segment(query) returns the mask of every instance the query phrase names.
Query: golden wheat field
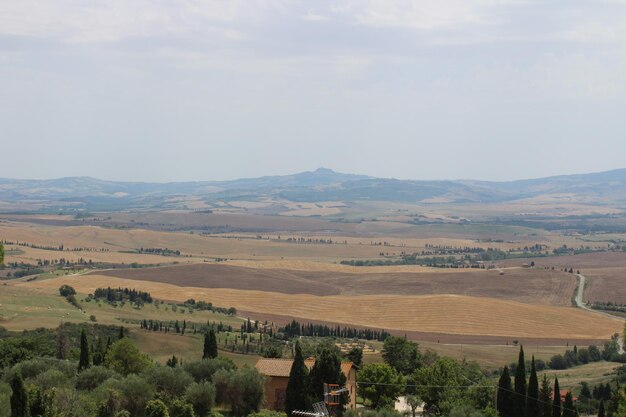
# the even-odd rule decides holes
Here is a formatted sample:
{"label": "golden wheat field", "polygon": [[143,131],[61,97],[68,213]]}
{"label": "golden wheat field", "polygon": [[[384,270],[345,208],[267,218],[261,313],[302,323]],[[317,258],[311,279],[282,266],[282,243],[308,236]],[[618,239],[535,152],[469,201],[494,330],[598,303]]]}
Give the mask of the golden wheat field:
{"label": "golden wheat field", "polygon": [[494,336],[516,338],[538,338],[571,340],[582,339],[606,339],[621,330],[623,321],[583,311],[575,308],[534,305],[488,298],[451,295],[417,296],[383,295],[353,296],[318,296],[299,294],[286,294],[215,288],[182,287],[169,284],[130,280],[92,274],[88,275],[65,277],[37,282],[22,283],[18,285],[56,291],[60,285],[69,284],[82,293],[89,293],[100,287],[112,286],[131,287],[151,292],[154,297],[167,300],[182,301],[192,298],[209,301],[218,306],[234,307],[241,311],[260,314],[264,313],[315,321],[323,321],[386,329],[449,334]]}

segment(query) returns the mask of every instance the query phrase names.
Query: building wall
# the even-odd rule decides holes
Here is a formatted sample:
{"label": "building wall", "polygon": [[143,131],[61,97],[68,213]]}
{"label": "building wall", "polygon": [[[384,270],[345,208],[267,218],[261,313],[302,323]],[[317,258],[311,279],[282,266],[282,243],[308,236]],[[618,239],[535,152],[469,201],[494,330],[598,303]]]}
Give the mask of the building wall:
{"label": "building wall", "polygon": [[266,377],[265,388],[265,401],[264,408],[279,411],[284,411],[286,389],[288,381],[287,377],[275,377]]}
{"label": "building wall", "polygon": [[[264,408],[279,411],[284,411],[286,389],[288,382],[288,377],[266,376],[265,387],[265,393]],[[353,366],[348,374],[346,380],[346,387],[349,389],[348,402],[345,406],[350,409],[356,409],[357,400],[356,370]]]}
{"label": "building wall", "polygon": [[347,407],[350,409],[356,409],[357,396],[356,375],[356,371],[354,367],[352,367],[346,378],[346,386],[349,390],[349,394]]}

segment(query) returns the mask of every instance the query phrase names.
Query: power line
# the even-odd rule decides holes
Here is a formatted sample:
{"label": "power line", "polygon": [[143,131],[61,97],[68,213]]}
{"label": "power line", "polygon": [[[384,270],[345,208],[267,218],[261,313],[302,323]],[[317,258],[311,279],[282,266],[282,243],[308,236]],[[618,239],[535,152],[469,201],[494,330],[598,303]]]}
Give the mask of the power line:
{"label": "power line", "polygon": [[[513,390],[502,388],[497,385],[441,385],[419,384],[396,384],[390,383],[368,382],[364,382],[360,381],[355,384],[360,385],[373,385],[388,386],[409,387],[432,388],[495,388],[496,390],[500,390],[511,393],[518,396],[528,397],[529,396],[517,392]],[[540,404],[544,404],[554,406],[552,402],[547,402],[542,400],[538,398],[532,398]],[[565,406],[561,405],[561,409],[570,411],[577,412],[577,410],[564,407]],[[557,395],[555,391],[554,395]]]}

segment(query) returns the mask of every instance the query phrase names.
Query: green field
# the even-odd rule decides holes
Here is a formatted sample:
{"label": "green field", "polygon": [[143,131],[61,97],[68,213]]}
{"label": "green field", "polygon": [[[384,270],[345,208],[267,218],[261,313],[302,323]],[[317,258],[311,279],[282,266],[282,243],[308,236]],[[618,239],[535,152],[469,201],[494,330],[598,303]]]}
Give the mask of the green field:
{"label": "green field", "polygon": [[[184,360],[198,359],[202,354],[202,338],[200,334],[195,335],[190,332],[184,335],[173,333],[153,332],[140,329],[139,321],[144,319],[168,322],[178,320],[181,324],[184,319],[189,323],[204,324],[208,322],[221,322],[238,330],[242,323],[243,319],[207,311],[192,311],[178,307],[175,312],[169,304],[146,304],[141,308],[136,308],[129,303],[115,307],[106,302],[93,300],[89,302],[84,301],[86,294],[77,294],[77,300],[83,308],[84,313],[66,301],[63,297],[27,288],[4,284],[0,288],[0,326],[12,331],[40,328],[54,328],[63,322],[91,322],[90,316],[95,315],[98,324],[123,325],[131,330],[131,337],[137,342],[140,349],[151,355],[160,362],[164,362],[174,354]],[[254,366],[259,356],[252,354],[246,355],[220,350],[220,355],[230,358],[239,366],[247,365]],[[226,336],[231,344],[235,334],[221,333],[218,338],[222,344]]]}
{"label": "green field", "polygon": [[569,369],[561,370],[548,370],[538,373],[539,378],[542,379],[544,374],[551,378],[558,377],[560,388],[571,390],[576,395],[580,389],[580,382],[586,382],[591,386],[602,383],[606,383],[613,380],[615,376],[615,369],[621,365],[617,363],[602,361],[574,367]]}

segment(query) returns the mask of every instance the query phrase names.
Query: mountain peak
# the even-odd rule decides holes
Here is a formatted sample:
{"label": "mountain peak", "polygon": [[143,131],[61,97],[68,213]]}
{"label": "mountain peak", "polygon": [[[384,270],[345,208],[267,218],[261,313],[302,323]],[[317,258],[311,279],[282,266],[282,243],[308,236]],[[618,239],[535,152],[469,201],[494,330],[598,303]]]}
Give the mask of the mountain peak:
{"label": "mountain peak", "polygon": [[320,167],[313,171],[313,173],[318,174],[336,174],[337,172],[331,169],[323,167]]}

